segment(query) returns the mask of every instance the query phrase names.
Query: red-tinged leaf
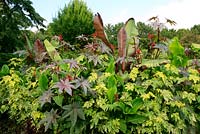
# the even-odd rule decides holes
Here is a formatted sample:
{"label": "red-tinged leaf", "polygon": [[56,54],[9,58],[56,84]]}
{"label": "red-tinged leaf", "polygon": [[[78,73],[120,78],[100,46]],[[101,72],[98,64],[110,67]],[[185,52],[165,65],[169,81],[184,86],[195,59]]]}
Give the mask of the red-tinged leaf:
{"label": "red-tinged leaf", "polygon": [[62,80],[61,78],[60,82],[57,82],[56,85],[53,86],[53,88],[58,88],[60,93],[64,92],[63,91],[67,92],[71,97],[72,95],[72,90],[76,88],[75,87],[74,84],[73,86],[71,81],[70,83],[68,79]]}
{"label": "red-tinged leaf", "polygon": [[34,50],[36,54],[39,53],[45,52],[45,49],[42,43],[39,39],[37,39],[34,44]]}
{"label": "red-tinged leaf", "polygon": [[125,57],[126,55],[126,41],[127,37],[126,32],[123,26],[118,33],[118,39],[117,37],[118,41],[118,51],[119,57]]}
{"label": "red-tinged leaf", "polygon": [[94,22],[95,33],[93,33],[93,36],[95,36],[103,41],[112,51],[113,53],[114,51],[114,46],[111,44],[109,42],[107,38],[106,33],[105,33],[102,19],[99,13],[97,13],[96,15],[95,13]]}
{"label": "red-tinged leaf", "polygon": [[[118,53],[119,57],[121,57],[125,58],[126,54],[126,43],[127,37],[126,32],[123,26],[118,33]],[[123,73],[125,70],[125,65],[126,67],[124,59],[121,64]]]}
{"label": "red-tinged leaf", "polygon": [[35,62],[38,62],[39,63],[43,61],[45,57],[46,53],[46,51],[42,43],[39,39],[37,39],[34,44],[34,51],[35,57],[34,58]]}

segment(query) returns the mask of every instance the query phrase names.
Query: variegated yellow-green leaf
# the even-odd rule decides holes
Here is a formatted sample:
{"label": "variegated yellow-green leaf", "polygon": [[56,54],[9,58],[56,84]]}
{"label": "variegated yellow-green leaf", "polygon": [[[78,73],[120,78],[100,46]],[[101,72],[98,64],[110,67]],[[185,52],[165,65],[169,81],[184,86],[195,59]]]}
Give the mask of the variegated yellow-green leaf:
{"label": "variegated yellow-green leaf", "polygon": [[47,40],[45,40],[44,43],[47,51],[52,60],[58,62],[62,60],[62,59],[59,54],[56,50],[54,46]]}

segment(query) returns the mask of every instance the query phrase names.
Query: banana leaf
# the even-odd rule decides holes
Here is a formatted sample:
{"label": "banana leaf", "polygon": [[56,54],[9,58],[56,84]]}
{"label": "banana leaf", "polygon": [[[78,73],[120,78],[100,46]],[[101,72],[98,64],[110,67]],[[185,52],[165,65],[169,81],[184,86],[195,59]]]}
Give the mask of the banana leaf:
{"label": "banana leaf", "polygon": [[106,45],[112,50],[113,53],[114,51],[114,47],[108,40],[106,33],[105,33],[102,19],[99,13],[97,13],[96,15],[95,13],[94,22],[95,33],[93,33],[93,35],[102,40],[105,44]]}

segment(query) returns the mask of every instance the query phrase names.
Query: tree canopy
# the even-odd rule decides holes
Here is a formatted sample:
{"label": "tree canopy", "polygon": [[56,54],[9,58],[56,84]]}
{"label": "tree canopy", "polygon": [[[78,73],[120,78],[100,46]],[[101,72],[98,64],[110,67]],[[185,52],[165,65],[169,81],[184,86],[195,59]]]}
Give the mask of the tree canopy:
{"label": "tree canopy", "polygon": [[0,3],[0,52],[12,52],[16,50],[16,47],[20,48],[23,47],[23,30],[24,30],[29,27],[36,26],[43,26],[44,28],[43,20],[44,22],[44,18],[43,18],[37,13],[32,5],[32,2],[29,0],[1,0]]}
{"label": "tree canopy", "polygon": [[81,0],[72,0],[68,5],[63,8],[65,9],[60,10],[57,17],[53,19],[53,21],[49,26],[48,30],[54,35],[58,35],[61,34],[65,40],[70,42],[72,44],[76,43],[76,37],[82,34],[88,35],[93,33],[93,14],[87,6],[85,2]]}

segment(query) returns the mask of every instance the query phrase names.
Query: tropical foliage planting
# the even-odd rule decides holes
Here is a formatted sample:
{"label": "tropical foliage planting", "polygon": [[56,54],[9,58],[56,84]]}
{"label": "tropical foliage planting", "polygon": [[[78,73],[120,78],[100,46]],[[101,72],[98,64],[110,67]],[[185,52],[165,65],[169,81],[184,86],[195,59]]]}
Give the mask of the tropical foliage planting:
{"label": "tropical foliage planting", "polygon": [[[72,37],[77,39],[80,44],[83,44],[82,48],[76,49],[77,45],[71,45],[61,34],[50,37],[44,31],[44,36],[34,41],[25,35],[26,49],[16,53],[20,55],[12,58],[0,68],[0,133],[33,133],[42,134],[46,133],[59,134],[105,134],[130,134],[134,133],[143,134],[165,133],[180,134],[196,134],[200,133],[200,115],[198,111],[200,110],[200,62],[199,57],[200,45],[196,42],[190,44],[183,44],[179,37],[170,38],[166,36],[167,30],[157,26],[161,24],[156,17],[150,19],[157,23],[153,25],[155,29],[142,23],[135,23],[134,18],[129,18],[127,21],[112,27],[108,25],[104,26],[100,13],[96,13],[93,19],[93,26],[89,35],[83,35]],[[175,23],[175,22],[168,19],[165,21]],[[142,32],[141,28],[148,32]],[[192,30],[197,31],[198,27]]]}

